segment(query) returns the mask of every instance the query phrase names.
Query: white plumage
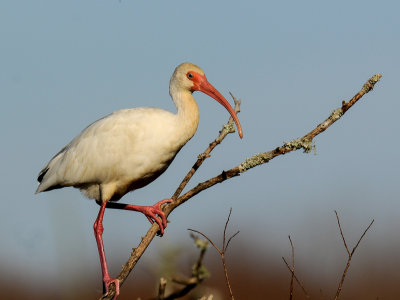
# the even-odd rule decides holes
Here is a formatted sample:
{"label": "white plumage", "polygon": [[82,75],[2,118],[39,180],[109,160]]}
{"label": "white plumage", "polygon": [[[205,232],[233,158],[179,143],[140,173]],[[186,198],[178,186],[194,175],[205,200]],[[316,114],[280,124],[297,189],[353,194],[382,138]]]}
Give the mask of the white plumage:
{"label": "white plumage", "polygon": [[[56,155],[43,170],[39,176],[43,176],[36,193],[60,187],[71,186],[79,188],[85,195],[98,201],[118,200],[130,190],[142,187],[158,177],[169,165],[182,146],[192,137],[196,129],[186,130],[180,125],[179,118],[174,114],[167,111],[155,108],[137,108],[117,111],[93,123],[84,130]],[[103,199],[99,198],[99,185],[102,186]]]}

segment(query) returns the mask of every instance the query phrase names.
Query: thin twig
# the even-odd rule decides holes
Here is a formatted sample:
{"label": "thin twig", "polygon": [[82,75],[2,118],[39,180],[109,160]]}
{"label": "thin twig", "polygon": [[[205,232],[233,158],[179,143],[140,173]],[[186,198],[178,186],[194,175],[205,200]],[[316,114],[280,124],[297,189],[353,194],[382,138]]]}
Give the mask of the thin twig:
{"label": "thin twig", "polygon": [[289,298],[290,300],[293,299],[294,285],[294,278],[296,281],[302,289],[306,297],[306,298],[310,298],[309,294],[308,294],[303,285],[300,281],[295,274],[295,263],[294,246],[292,241],[290,235],[288,236],[290,243],[291,247],[292,259],[292,266],[289,266],[289,265],[285,258],[283,256],[282,258],[290,272],[291,272],[290,292]]}
{"label": "thin twig", "polygon": [[335,213],[338,225],[342,239],[346,250],[349,256],[351,256],[351,254],[348,248],[344,235],[342,230],[341,225],[337,211],[336,210],[334,211]]}
{"label": "thin twig", "polygon": [[[311,297],[309,295],[308,293],[303,285],[298,278],[294,272],[293,273],[294,278],[299,285],[302,289],[307,299]],[[282,257],[283,260],[287,267],[290,272],[292,272],[292,269],[284,257]]]}
{"label": "thin twig", "polygon": [[351,253],[351,255],[353,255],[356,249],[359,245],[361,241],[365,235],[366,233],[370,228],[374,222],[374,218],[369,225],[365,230],[358,241],[356,245],[353,249]]}
{"label": "thin twig", "polygon": [[226,244],[226,231],[230,218],[232,210],[232,208],[231,207],[224,229],[223,240],[222,249],[218,248],[215,244],[211,239],[201,232],[193,229],[187,229],[189,230],[200,234],[207,239],[210,243],[218,252],[220,254],[224,270],[226,281],[227,286],[230,294],[231,299],[234,300],[234,298],[230,282],[226,265],[225,254],[230,241],[240,232],[238,231],[228,239],[228,241]]}
{"label": "thin twig", "polygon": [[222,250],[219,249],[218,246],[215,245],[213,241],[204,234],[202,232],[192,229],[188,228],[190,229],[187,229],[193,232],[197,233],[201,235],[205,238],[206,238],[209,243],[217,250],[219,254],[222,254]]}
{"label": "thin twig", "polygon": [[240,231],[238,231],[229,238],[225,248],[225,251],[227,251],[227,249],[231,240],[238,234],[239,234]]}
{"label": "thin twig", "polygon": [[355,251],[359,245],[361,241],[374,222],[374,220],[372,220],[361,236],[356,244],[353,248],[351,252],[350,252],[348,247],[342,230],[340,220],[337,212],[335,209],[335,213],[338,225],[342,239],[348,255],[346,266],[342,274],[342,276],[336,292],[335,297],[334,299],[337,300],[342,290],[343,284],[349,268],[350,266],[351,260]]}
{"label": "thin twig", "polygon": [[[193,175],[210,153],[226,136],[234,130],[233,121],[232,119],[224,126],[219,135],[199,157],[191,169],[185,177],[172,197],[173,202],[167,205],[162,209],[167,216],[176,208],[200,192],[226,180],[239,175],[254,167],[267,163],[272,159],[278,156],[283,155],[292,151],[302,149],[306,152],[310,152],[313,148],[313,139],[328,128],[342,116],[350,108],[367,93],[372,90],[374,86],[381,78],[381,74],[376,74],[369,79],[358,93],[348,102],[343,101],[342,106],[334,111],[326,120],[321,123],[314,129],[302,137],[287,143],[268,152],[261,153],[245,160],[241,164],[199,184],[181,196],[183,190]],[[158,230],[158,224],[153,224],[141,241],[137,248],[132,251],[130,256],[117,277],[122,285],[155,236]],[[100,298],[111,300],[115,294],[115,285],[112,283],[109,287],[108,295],[104,295]],[[235,109],[238,113],[240,106],[240,101],[233,97],[235,102]]]}
{"label": "thin twig", "polygon": [[289,299],[292,300],[293,298],[293,291],[294,285],[293,287],[294,279],[295,269],[294,252],[294,248],[290,235],[288,237],[291,245],[292,253],[292,268],[290,286],[290,295]]}
{"label": "thin twig", "polygon": [[229,222],[232,211],[232,208],[230,208],[230,209],[227,220],[226,221],[224,228],[223,235],[223,251],[225,250],[226,234],[227,227]]}

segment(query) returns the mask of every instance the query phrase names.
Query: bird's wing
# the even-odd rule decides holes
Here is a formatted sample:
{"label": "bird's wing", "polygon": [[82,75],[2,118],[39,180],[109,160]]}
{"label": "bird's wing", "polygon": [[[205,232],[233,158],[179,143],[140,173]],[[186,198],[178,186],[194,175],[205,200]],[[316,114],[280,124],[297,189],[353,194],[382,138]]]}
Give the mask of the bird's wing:
{"label": "bird's wing", "polygon": [[121,117],[124,111],[117,111],[92,123],[88,126],[68,144],[57,153],[40,172],[38,176],[39,185],[37,189],[36,193],[66,186],[71,186],[78,183],[92,182],[96,179],[86,172],[89,168],[96,169],[94,162],[96,159],[100,162],[102,158],[106,153],[104,146],[108,144],[108,140],[113,137],[113,132],[123,123],[125,118]]}
{"label": "bird's wing", "polygon": [[67,186],[74,186],[78,187],[85,184],[101,183],[117,179],[133,171],[133,166],[137,171],[137,177],[143,176],[146,168],[143,164],[149,162],[149,153],[141,149],[155,149],[156,147],[145,143],[154,143],[153,133],[154,127],[152,120],[155,111],[166,116],[165,120],[173,120],[169,116],[174,115],[167,111],[150,108],[137,108],[117,111],[93,123],[87,127],[67,145],[51,159],[39,174],[38,178],[39,184],[36,193]]}

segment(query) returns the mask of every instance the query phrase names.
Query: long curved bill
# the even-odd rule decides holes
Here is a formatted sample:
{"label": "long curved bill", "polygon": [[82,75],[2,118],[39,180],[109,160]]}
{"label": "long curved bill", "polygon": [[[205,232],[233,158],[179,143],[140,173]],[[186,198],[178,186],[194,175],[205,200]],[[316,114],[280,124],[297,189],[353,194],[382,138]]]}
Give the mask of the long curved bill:
{"label": "long curved bill", "polygon": [[223,97],[221,93],[209,83],[205,76],[205,75],[201,76],[203,77],[201,82],[198,88],[198,90],[206,94],[214,99],[224,106],[230,114],[234,120],[235,121],[238,132],[240,138],[243,138],[243,135],[242,128],[236,113],[227,100]]}

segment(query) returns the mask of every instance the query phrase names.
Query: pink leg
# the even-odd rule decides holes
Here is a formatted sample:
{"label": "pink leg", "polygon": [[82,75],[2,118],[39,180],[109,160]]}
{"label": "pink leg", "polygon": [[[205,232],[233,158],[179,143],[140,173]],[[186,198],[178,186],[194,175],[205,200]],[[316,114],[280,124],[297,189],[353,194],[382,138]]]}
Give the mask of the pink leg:
{"label": "pink leg", "polygon": [[114,299],[116,299],[119,294],[119,279],[111,278],[109,274],[106,260],[103,242],[102,236],[104,229],[102,224],[105,208],[108,202],[104,202],[101,206],[99,213],[96,220],[94,224],[94,232],[98,248],[99,253],[102,272],[103,276],[103,280],[105,288],[105,292],[107,293],[111,283],[115,283],[116,290]]}
{"label": "pink leg", "polygon": [[152,206],[142,206],[125,204],[112,202],[107,202],[106,206],[108,208],[121,209],[141,212],[145,215],[152,225],[155,221],[159,226],[161,235],[164,235],[164,230],[167,225],[167,220],[165,215],[161,208],[163,204],[172,202],[172,199],[165,199],[158,202]]}

